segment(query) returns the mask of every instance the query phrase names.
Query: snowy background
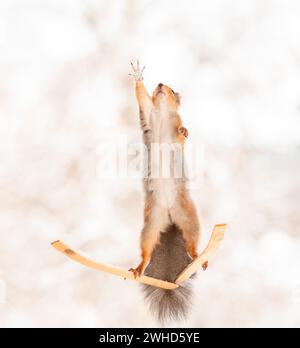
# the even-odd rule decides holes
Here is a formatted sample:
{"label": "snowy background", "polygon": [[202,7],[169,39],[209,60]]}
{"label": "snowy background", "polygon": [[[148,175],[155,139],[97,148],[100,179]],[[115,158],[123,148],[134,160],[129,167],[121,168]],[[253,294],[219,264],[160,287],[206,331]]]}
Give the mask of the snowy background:
{"label": "snowy background", "polygon": [[146,64],[145,83],[151,92],[159,81],[168,84],[183,96],[180,112],[190,133],[189,141],[204,149],[204,169],[202,186],[192,192],[203,224],[203,248],[215,223],[229,223],[230,228],[222,246],[206,273],[199,274],[195,284],[194,307],[187,321],[174,324],[179,326],[206,327],[300,326],[300,213],[299,208],[300,178],[300,3],[296,0],[190,0],[186,1],[114,0],[0,0],[0,327],[51,327],[62,326],[117,327],[158,326],[148,311],[137,283],[93,271],[71,262],[51,248],[50,242],[59,239],[100,261],[126,268],[134,266],[139,262],[139,235],[142,224],[142,186],[140,180],[115,177],[100,179],[95,168],[101,164],[99,149],[103,143],[114,145],[125,135],[129,142],[140,141],[137,107],[133,91],[133,82],[128,76],[130,60],[137,57]]}

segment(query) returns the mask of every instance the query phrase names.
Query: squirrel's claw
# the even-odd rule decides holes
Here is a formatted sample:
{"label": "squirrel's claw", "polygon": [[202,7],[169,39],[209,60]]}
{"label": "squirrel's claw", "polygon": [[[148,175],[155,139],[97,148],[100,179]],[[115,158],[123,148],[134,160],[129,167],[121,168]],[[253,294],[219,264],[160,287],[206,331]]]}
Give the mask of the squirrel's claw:
{"label": "squirrel's claw", "polygon": [[140,68],[140,64],[139,60],[137,60],[136,65],[136,67],[133,62],[130,62],[133,72],[128,75],[131,76],[136,80],[134,81],[143,81],[143,73],[145,69],[145,65],[141,70]]}
{"label": "squirrel's claw", "polygon": [[135,73],[137,72],[137,71],[132,61],[130,63],[132,68]]}

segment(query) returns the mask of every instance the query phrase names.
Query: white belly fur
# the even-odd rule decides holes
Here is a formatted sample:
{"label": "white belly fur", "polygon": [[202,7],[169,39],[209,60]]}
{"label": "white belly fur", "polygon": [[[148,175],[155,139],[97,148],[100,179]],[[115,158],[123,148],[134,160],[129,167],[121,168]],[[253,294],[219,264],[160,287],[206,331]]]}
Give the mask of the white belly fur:
{"label": "white belly fur", "polygon": [[[151,115],[152,131],[152,142],[160,145],[165,144],[171,144],[175,143],[174,135],[171,128],[169,119],[170,115],[162,110],[158,111],[154,110]],[[177,185],[173,177],[163,178],[160,177],[156,178],[152,178],[151,181],[155,196],[159,205],[166,208],[172,208],[175,204],[177,193]],[[161,169],[161,163],[155,163],[156,167],[157,168]],[[154,161],[158,160],[155,156]]]}

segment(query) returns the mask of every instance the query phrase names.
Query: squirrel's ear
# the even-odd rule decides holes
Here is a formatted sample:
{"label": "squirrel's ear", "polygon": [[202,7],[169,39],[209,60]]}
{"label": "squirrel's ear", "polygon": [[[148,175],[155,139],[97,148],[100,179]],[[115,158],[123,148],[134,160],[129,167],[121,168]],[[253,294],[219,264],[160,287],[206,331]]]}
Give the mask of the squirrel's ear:
{"label": "squirrel's ear", "polygon": [[177,104],[180,105],[181,99],[181,97],[179,93],[175,93],[175,99]]}

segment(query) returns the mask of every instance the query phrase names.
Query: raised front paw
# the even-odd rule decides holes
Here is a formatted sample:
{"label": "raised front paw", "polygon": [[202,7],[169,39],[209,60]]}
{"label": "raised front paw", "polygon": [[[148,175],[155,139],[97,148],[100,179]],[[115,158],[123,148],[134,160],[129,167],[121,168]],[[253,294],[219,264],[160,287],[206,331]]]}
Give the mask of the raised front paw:
{"label": "raised front paw", "polygon": [[145,67],[145,65],[141,70],[140,68],[140,64],[138,59],[136,65],[133,64],[133,62],[131,62],[132,71],[133,72],[128,75],[131,76],[136,80],[134,81],[143,81],[143,74]]}
{"label": "raised front paw", "polygon": [[185,127],[179,127],[178,130],[179,134],[183,135],[185,138],[188,138],[188,134],[189,136],[188,131]]}

